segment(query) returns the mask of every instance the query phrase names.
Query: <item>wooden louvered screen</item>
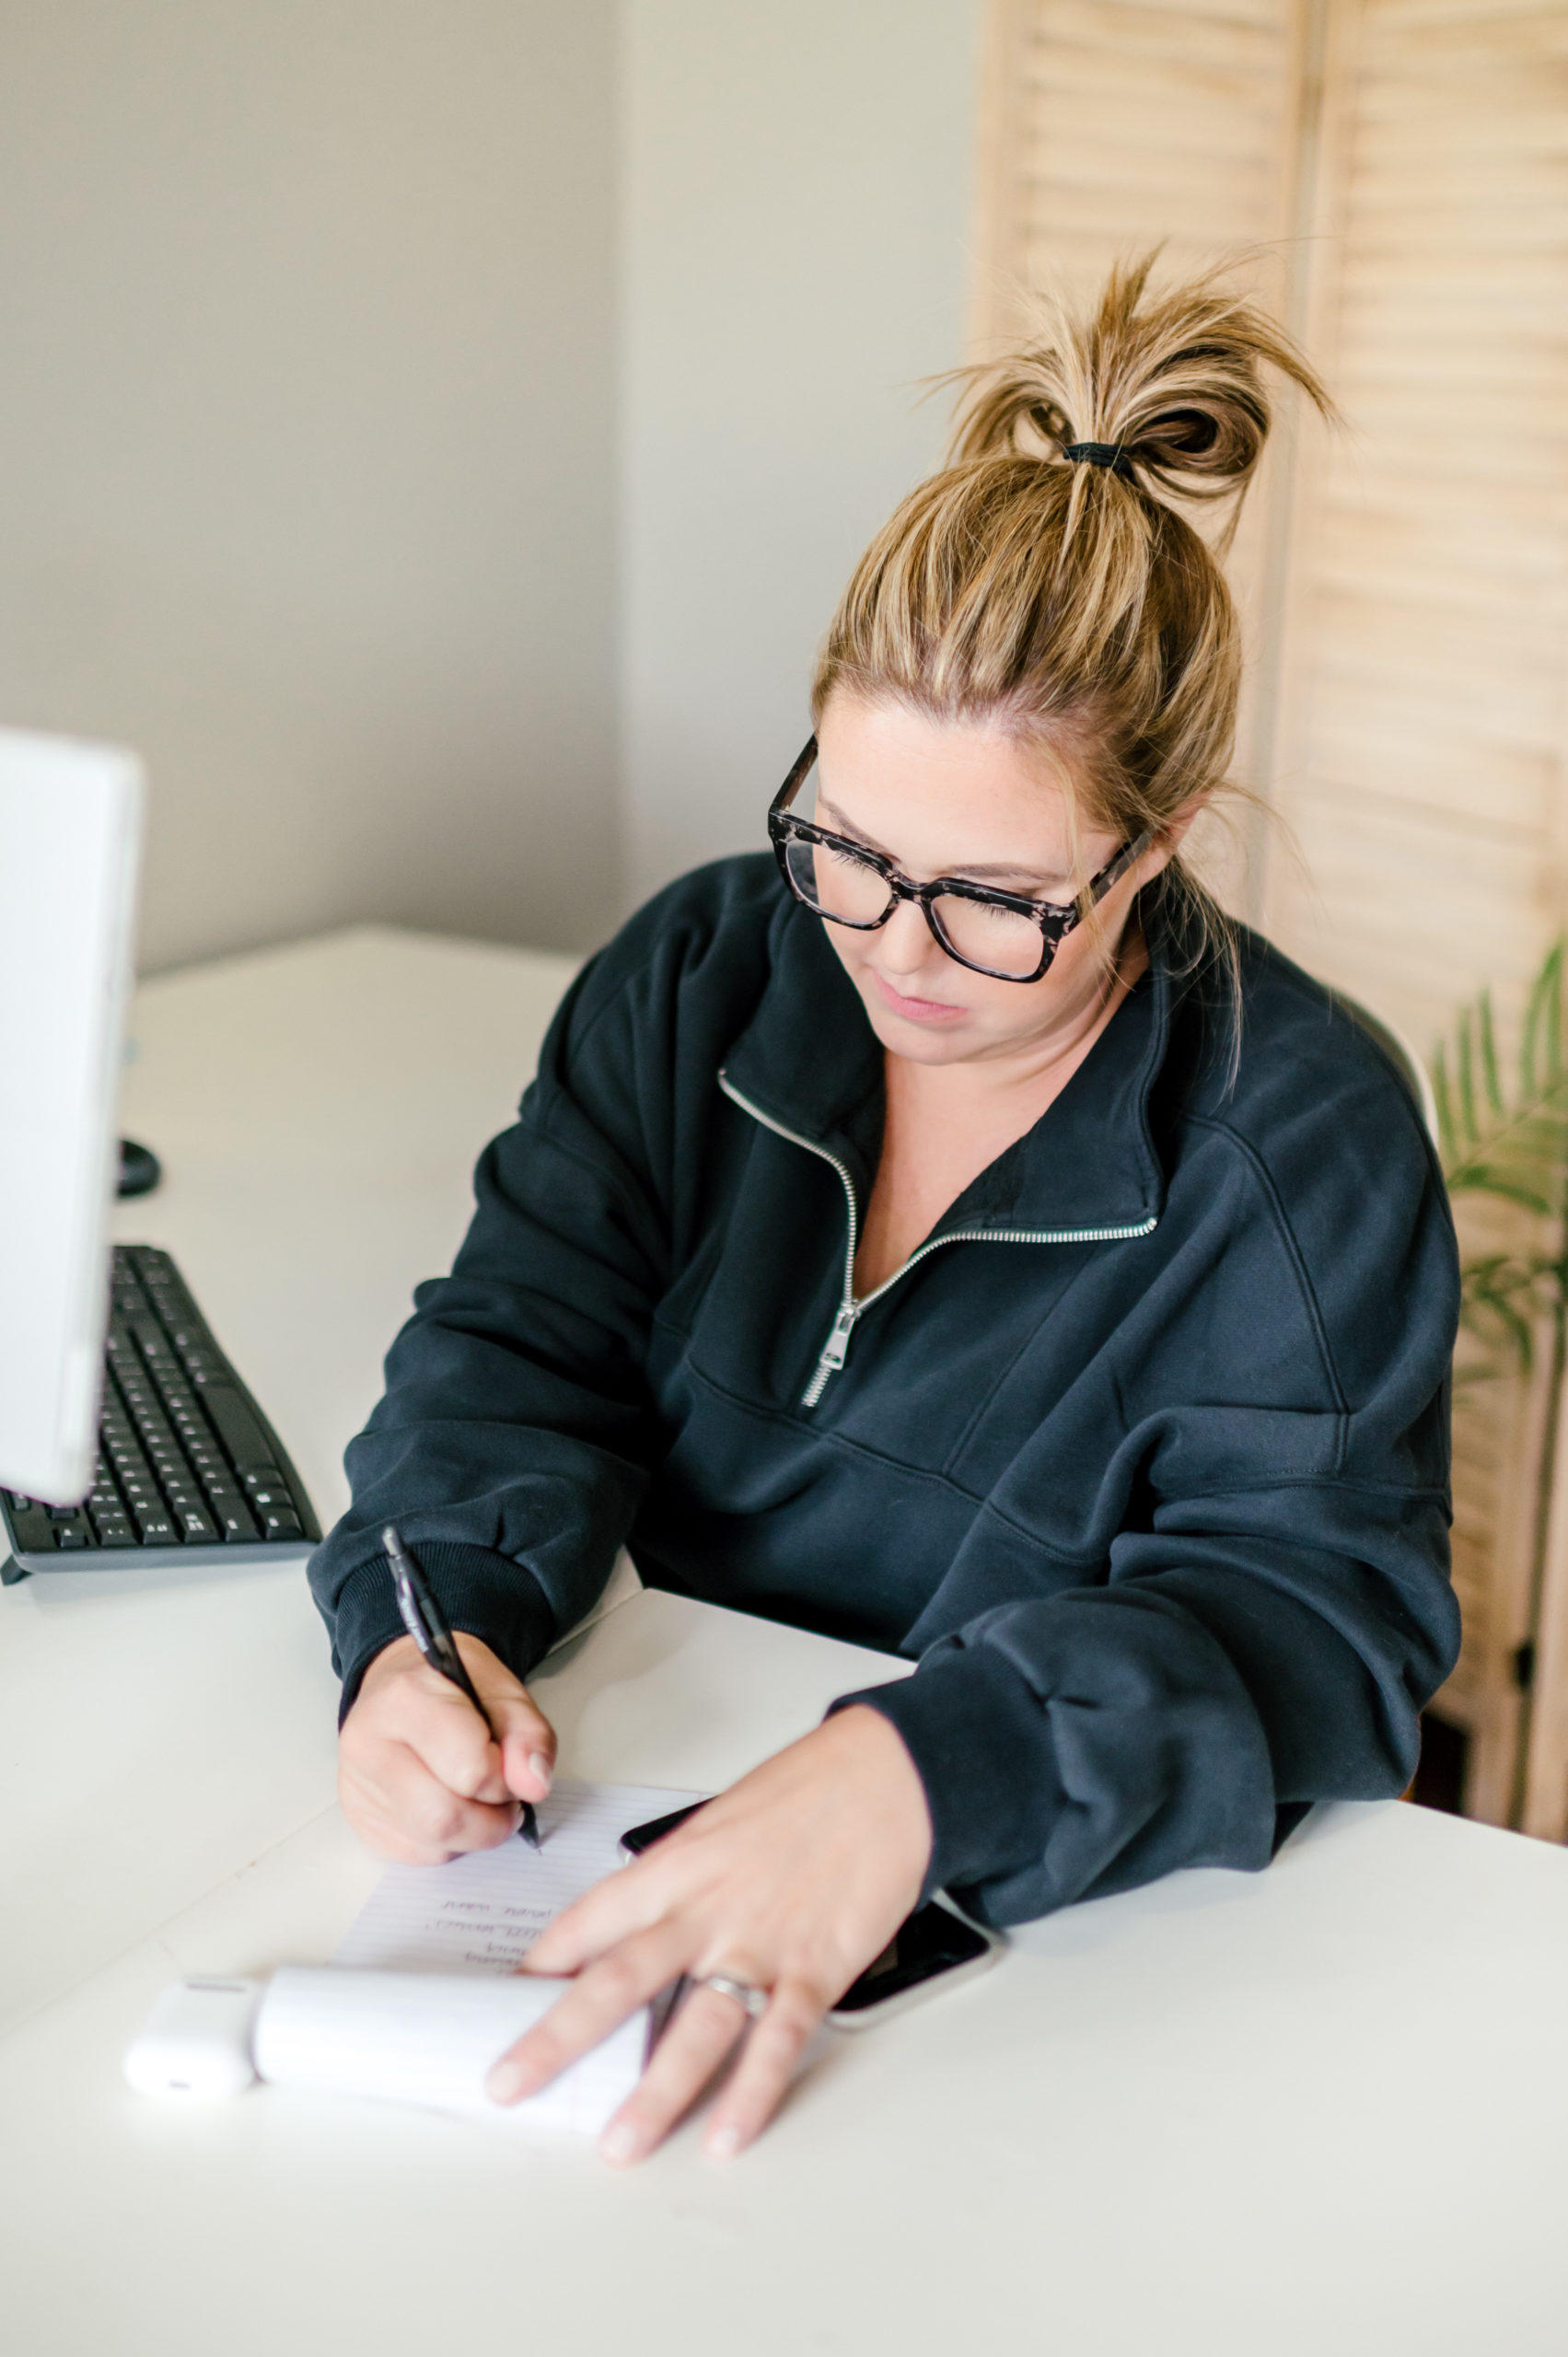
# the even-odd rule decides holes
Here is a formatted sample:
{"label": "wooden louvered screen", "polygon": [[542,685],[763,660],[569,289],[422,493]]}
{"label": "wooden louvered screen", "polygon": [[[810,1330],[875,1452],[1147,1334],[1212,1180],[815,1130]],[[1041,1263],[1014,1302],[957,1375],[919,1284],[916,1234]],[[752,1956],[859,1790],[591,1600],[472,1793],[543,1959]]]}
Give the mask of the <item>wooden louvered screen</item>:
{"label": "wooden louvered screen", "polygon": [[1423,1044],[1456,1003],[1486,983],[1515,1003],[1562,919],[1565,866],[1562,687],[1568,603],[1568,9],[1478,0],[1368,0],[1340,27],[1323,157],[1312,342],[1353,432],[1317,442],[1300,486],[1287,695],[1292,711],[1277,749],[1276,794],[1302,845],[1312,892],[1277,862],[1269,913],[1323,972],[1368,995]]}
{"label": "wooden louvered screen", "polygon": [[[1097,287],[1114,261],[1160,247],[1163,270],[1199,270],[1248,250],[1245,273],[1258,293],[1288,317],[1293,307],[1287,239],[1303,204],[1300,121],[1312,103],[1308,89],[1311,29],[1295,0],[1230,0],[1199,10],[1172,0],[1000,0],[988,17],[989,57],[982,81],[981,162],[973,330],[978,352],[1005,342],[1027,317],[1029,289],[1051,283],[1080,296]],[[1284,529],[1275,454],[1272,453],[1248,505],[1229,561],[1250,644],[1268,643],[1271,553]],[[1272,680],[1260,690],[1256,665],[1250,666],[1239,733],[1243,769],[1255,777],[1272,722]]]}
{"label": "wooden louvered screen", "polygon": [[[1568,41],[1564,11],[1479,0],[1365,0],[1334,24],[1310,334],[1354,434],[1315,443],[1299,482],[1273,792],[1300,844],[1306,873],[1276,859],[1265,911],[1271,927],[1308,965],[1380,1007],[1424,1048],[1458,1002],[1492,986],[1506,1032],[1565,907],[1563,667],[1568,640]],[[1520,1509],[1539,1446],[1526,1390],[1492,1385],[1459,1392],[1456,1418],[1456,1578],[1468,1627],[1464,1659],[1443,1706],[1476,1734],[1469,1802],[1475,1813],[1504,1822],[1516,1807],[1521,1712],[1515,1655],[1530,1630],[1530,1527]]]}
{"label": "wooden louvered screen", "polygon": [[1279,238],[1286,230],[1294,174],[1291,114],[1297,29],[1293,0],[1232,0],[1203,10],[1165,0],[1035,0],[996,12],[992,84],[994,124],[985,176],[991,193],[981,303],[1005,325],[1016,290],[1067,273],[1096,281],[1115,258],[1163,238],[1173,267],[1200,265],[1237,242]]}
{"label": "wooden louvered screen", "polygon": [[[1285,820],[1246,890],[1246,907],[1289,952],[1388,1017],[1424,1053],[1461,1002],[1490,983],[1507,1034],[1528,978],[1568,909],[1568,6],[1506,0],[1226,0],[1218,7],[1092,0],[997,0],[991,18],[975,324],[982,347],[1010,331],[1029,284],[1097,276],[1112,257],[1161,240],[1174,267],[1258,240],[1278,240],[1256,284],[1305,342],[1349,419],[1347,435],[1287,435],[1254,502],[1234,568],[1254,656],[1238,765]],[[1501,1821],[1521,1797],[1515,1652],[1528,1625],[1530,1566],[1526,1491],[1539,1439],[1529,1386],[1489,1385],[1469,1394],[1458,1415],[1456,1572],[1468,1622],[1464,1662],[1439,1705],[1473,1735],[1469,1806]],[[1530,1824],[1568,1832],[1568,1497],[1563,1500],[1560,1596],[1547,1603],[1547,1685],[1538,1690]]]}

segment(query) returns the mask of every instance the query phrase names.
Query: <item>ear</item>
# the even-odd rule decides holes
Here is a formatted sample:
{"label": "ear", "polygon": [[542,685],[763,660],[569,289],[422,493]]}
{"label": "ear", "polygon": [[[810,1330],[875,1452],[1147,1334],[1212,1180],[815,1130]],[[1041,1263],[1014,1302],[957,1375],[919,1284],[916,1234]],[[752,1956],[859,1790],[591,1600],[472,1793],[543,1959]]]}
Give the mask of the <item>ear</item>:
{"label": "ear", "polygon": [[1207,806],[1210,796],[1205,793],[1195,796],[1182,807],[1161,832],[1158,841],[1169,856],[1174,856],[1180,847],[1191,825]]}
{"label": "ear", "polygon": [[1157,834],[1139,865],[1143,880],[1146,882],[1161,872],[1178,853],[1191,827],[1207,806],[1210,796],[1205,793],[1195,796],[1179,809]]}

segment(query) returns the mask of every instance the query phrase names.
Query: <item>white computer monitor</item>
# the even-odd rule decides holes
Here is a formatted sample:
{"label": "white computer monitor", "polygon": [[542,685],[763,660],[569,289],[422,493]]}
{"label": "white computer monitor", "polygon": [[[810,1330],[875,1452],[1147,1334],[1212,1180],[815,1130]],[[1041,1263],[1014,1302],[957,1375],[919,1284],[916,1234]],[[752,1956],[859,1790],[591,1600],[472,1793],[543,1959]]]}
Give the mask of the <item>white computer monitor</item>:
{"label": "white computer monitor", "polygon": [[125,1014],[133,970],[135,906],[145,796],[142,766],[132,753],[110,747],[0,728],[0,1486],[57,1505],[77,1503],[92,1485],[109,1292],[110,1211],[118,1172],[117,1112]]}

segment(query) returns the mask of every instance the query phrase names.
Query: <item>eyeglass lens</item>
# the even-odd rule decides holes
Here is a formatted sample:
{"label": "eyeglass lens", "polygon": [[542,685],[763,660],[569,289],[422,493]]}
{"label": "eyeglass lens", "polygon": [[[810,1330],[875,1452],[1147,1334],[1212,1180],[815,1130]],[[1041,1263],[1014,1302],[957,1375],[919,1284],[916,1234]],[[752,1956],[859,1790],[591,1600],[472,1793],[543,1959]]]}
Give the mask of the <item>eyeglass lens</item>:
{"label": "eyeglass lens", "polygon": [[[958,957],[1000,975],[1023,979],[1033,976],[1041,962],[1042,940],[1039,924],[1022,912],[960,896],[942,893],[929,904],[941,937]],[[849,850],[795,839],[787,842],[786,854],[792,883],[809,905],[826,917],[857,927],[875,927],[891,910],[895,896],[879,870]]]}

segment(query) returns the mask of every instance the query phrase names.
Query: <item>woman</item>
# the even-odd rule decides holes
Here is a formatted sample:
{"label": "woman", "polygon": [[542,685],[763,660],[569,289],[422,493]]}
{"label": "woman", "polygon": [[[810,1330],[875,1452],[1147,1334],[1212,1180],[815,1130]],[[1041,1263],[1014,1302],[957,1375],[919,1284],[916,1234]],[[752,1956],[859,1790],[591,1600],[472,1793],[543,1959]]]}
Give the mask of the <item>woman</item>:
{"label": "woman", "polygon": [[[1179,865],[1184,830],[1224,780],[1234,732],[1239,648],[1223,576],[1170,498],[1240,494],[1268,432],[1263,362],[1323,399],[1303,363],[1259,316],[1209,283],[1155,296],[1145,269],[1112,277],[1093,320],[974,378],[951,464],[909,497],[862,559],[830,632],[814,688],[817,733],[769,816],[776,855],[721,861],[666,890],[584,971],[556,1019],[519,1120],[481,1160],[475,1220],[450,1277],[424,1287],[389,1360],[387,1394],[348,1456],[355,1503],[312,1565],[344,1685],[341,1782],[350,1821],[389,1855],[424,1861],[502,1840],[549,1784],[554,1739],[521,1681],[599,1590],[623,1541],[647,1582],[905,1654],[916,1674],[856,1696],[553,1924],[529,1960],[575,1985],[492,2076],[498,2100],[525,2094],[682,1971],[699,1982],[602,2148],[620,2162],[650,2151],[759,2014],[708,2124],[709,2150],[734,2153],[763,2127],[820,2014],[935,1887],[1002,1924],[1197,1864],[1258,1869],[1310,1801],[1399,1793],[1415,1762],[1418,1711],[1454,1661],[1458,1620],[1446,1576],[1446,1382],[1458,1304],[1455,1252],[1438,1170],[1403,1082],[1322,989],[1216,911]],[[498,1748],[401,1632],[377,1531],[392,1514],[418,1550],[504,1739]]]}

